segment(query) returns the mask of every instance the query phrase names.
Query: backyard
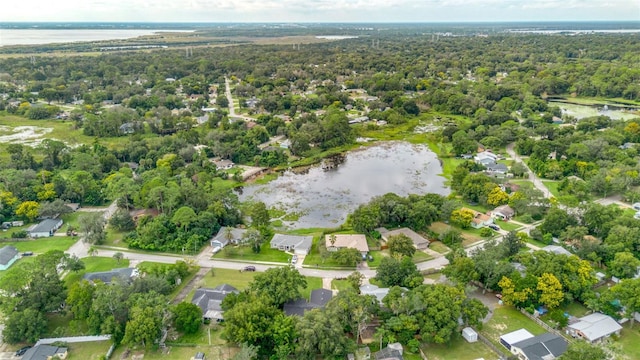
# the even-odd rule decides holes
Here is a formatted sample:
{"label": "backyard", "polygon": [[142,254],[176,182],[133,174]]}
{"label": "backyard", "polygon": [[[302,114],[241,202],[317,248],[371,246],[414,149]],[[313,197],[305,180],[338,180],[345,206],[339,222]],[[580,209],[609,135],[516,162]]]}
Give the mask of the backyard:
{"label": "backyard", "polygon": [[473,360],[481,358],[486,360],[497,359],[498,355],[493,352],[488,346],[481,342],[469,343],[465,340],[464,340],[460,334],[456,334],[448,344],[426,344],[421,347],[423,351],[429,360]]}
{"label": "backyard", "polygon": [[481,333],[485,336],[500,349],[507,351],[499,342],[500,336],[519,329],[524,328],[534,335],[538,335],[546,332],[544,328],[543,328],[511,306],[501,306],[496,308],[490,320],[485,324]]}

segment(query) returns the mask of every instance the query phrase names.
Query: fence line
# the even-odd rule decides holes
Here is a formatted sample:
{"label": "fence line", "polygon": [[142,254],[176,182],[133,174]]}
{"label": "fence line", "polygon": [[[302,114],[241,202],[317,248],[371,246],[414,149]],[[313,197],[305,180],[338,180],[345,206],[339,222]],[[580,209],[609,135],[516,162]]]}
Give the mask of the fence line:
{"label": "fence line", "polygon": [[478,335],[478,339],[481,341],[497,354],[501,360],[505,360],[509,357],[507,355],[487,338],[479,332],[477,330],[476,332]]}
{"label": "fence line", "polygon": [[566,339],[566,340],[570,342],[574,342],[575,340],[576,339],[566,337],[562,332],[558,330],[553,328],[546,323],[539,319],[540,318],[535,317],[523,309],[520,309],[520,312],[529,318],[548,331]]}

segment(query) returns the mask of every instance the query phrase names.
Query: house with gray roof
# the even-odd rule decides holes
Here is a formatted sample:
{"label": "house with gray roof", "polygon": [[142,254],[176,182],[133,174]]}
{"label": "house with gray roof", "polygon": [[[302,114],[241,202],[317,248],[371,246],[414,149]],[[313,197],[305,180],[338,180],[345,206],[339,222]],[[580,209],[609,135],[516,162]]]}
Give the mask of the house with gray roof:
{"label": "house with gray roof", "polygon": [[558,335],[549,333],[545,333],[516,343],[511,346],[511,352],[520,359],[525,360],[551,360],[560,357],[567,349],[568,343],[565,339]]}
{"label": "house with gray roof", "polygon": [[84,274],[83,279],[93,283],[100,281],[106,284],[110,284],[115,280],[113,279],[118,279],[124,282],[130,282],[139,275],[138,269],[134,268],[119,268],[108,271],[89,273]]}
{"label": "house with gray roof", "polygon": [[607,338],[613,334],[619,335],[622,328],[622,326],[611,317],[601,313],[594,313],[578,319],[578,322],[568,325],[567,329],[570,335],[574,337],[580,337],[591,343],[597,342],[603,339]]}
{"label": "house with gray roof", "polygon": [[416,249],[421,250],[428,248],[430,242],[428,240],[411,229],[407,228],[402,228],[389,231],[385,228],[380,228],[376,230],[378,230],[381,235],[382,239],[385,243],[388,243],[389,238],[393,236],[404,235],[412,240],[413,244]]}
{"label": "house with gray roof", "polygon": [[403,353],[403,349],[401,343],[391,343],[384,348],[374,354],[375,360],[404,360]]}
{"label": "house with gray roof", "polygon": [[490,163],[483,164],[489,172],[500,174],[507,174],[509,170],[507,166],[505,164],[499,163],[492,163],[494,162]]}
{"label": "house with gray roof", "polygon": [[382,303],[382,301],[390,291],[390,288],[381,288],[376,285],[368,284],[360,286],[360,294],[363,295],[370,295],[375,296],[379,303]]}
{"label": "house with gray roof", "polygon": [[510,219],[515,216],[515,210],[509,206],[507,205],[502,205],[497,207],[491,212],[491,216],[499,218],[505,221],[506,221]]}
{"label": "house with gray roof", "polygon": [[557,255],[565,255],[569,256],[573,254],[561,246],[555,245],[549,245],[542,248],[541,249],[541,250],[553,253]]}
{"label": "house with gray roof", "polygon": [[277,249],[283,251],[290,251],[296,254],[301,255],[307,255],[310,251],[312,245],[313,237],[311,236],[299,236],[279,234],[275,234],[272,239],[269,246],[273,249]]}
{"label": "house with gray roof", "polygon": [[21,360],[46,360],[59,358],[60,359],[65,359],[68,354],[68,349],[65,347],[59,347],[51,345],[38,345],[33,347],[26,351]]}
{"label": "house with gray roof", "polygon": [[228,227],[222,227],[214,237],[210,241],[211,246],[215,249],[216,247],[223,248],[230,243],[234,244],[238,244],[243,242],[244,236],[247,230],[243,229]]}
{"label": "house with gray roof", "polygon": [[328,302],[332,299],[334,293],[330,290],[324,289],[316,289],[311,291],[310,300],[308,301],[303,298],[299,298],[295,300],[288,302],[284,304],[283,310],[285,314],[290,316],[294,315],[299,316],[303,316],[305,312],[313,309],[320,308],[324,308]]}
{"label": "house with gray roof", "polygon": [[0,271],[6,270],[20,257],[18,251],[15,247],[11,246],[5,246],[0,249]]}
{"label": "house with gray roof", "polygon": [[53,235],[63,224],[63,219],[45,219],[38,224],[28,229],[27,231],[30,237],[34,238],[43,237],[49,237]]}
{"label": "house with gray roof", "polygon": [[223,284],[213,288],[201,288],[196,290],[191,301],[191,302],[199,307],[202,311],[203,315],[203,319],[220,321],[224,320],[223,311],[221,304],[226,296],[233,293],[236,294],[240,292],[234,287],[227,284]]}

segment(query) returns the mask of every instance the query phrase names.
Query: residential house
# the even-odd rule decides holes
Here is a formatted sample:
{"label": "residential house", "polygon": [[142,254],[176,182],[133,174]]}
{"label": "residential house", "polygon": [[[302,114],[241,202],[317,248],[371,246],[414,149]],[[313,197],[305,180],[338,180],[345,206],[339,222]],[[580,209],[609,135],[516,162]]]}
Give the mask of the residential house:
{"label": "residential house", "polygon": [[498,155],[495,154],[489,151],[481,151],[483,152],[479,152],[474,158],[475,163],[481,163],[485,166],[485,163],[496,163],[498,159]]}
{"label": "residential house", "polygon": [[475,229],[479,229],[484,227],[493,223],[493,218],[490,216],[468,208],[463,208],[460,210],[466,210],[472,212],[474,217],[473,218],[470,225]]}
{"label": "residential house", "polygon": [[508,167],[504,164],[500,163],[496,163],[492,162],[494,163],[488,163],[483,165],[486,167],[486,171],[489,172],[497,174],[507,174],[509,171]]}
{"label": "residential house", "polygon": [[69,350],[65,347],[59,347],[51,345],[45,345],[41,344],[33,347],[26,351],[24,355],[22,356],[22,360],[43,360],[62,359],[66,359]]}
{"label": "residential house", "polygon": [[131,282],[135,278],[139,276],[139,271],[135,268],[119,268],[108,271],[88,273],[84,274],[83,279],[93,283],[100,281],[106,284],[111,284],[115,279],[119,279],[124,282]]}
{"label": "residential house", "polygon": [[242,243],[245,234],[247,230],[243,229],[228,227],[222,227],[214,237],[210,241],[211,246],[215,249],[216,247],[223,248],[229,243],[236,244]]}
{"label": "residential house", "polygon": [[325,236],[325,244],[328,251],[334,252],[342,248],[352,248],[356,249],[361,252],[363,257],[368,254],[369,250],[365,235],[361,234],[330,234]]}
{"label": "residential house", "polygon": [[28,229],[27,231],[30,237],[34,238],[43,237],[49,237],[53,235],[63,224],[63,219],[45,219],[38,224]]}
{"label": "residential house", "polygon": [[287,139],[285,139],[279,143],[280,148],[287,149],[289,149],[291,146],[292,145],[291,140]]}
{"label": "residential house", "polygon": [[284,304],[283,310],[285,314],[290,316],[294,315],[299,316],[303,316],[305,312],[313,309],[320,308],[324,308],[328,302],[332,299],[334,293],[330,290],[324,289],[316,289],[311,291],[310,297],[309,301],[303,298],[299,298],[295,300],[288,302]]}
{"label": "residential house", "polygon": [[525,329],[520,329],[500,336],[499,340],[502,345],[506,347],[511,352],[513,345],[514,345],[522,341],[533,338],[535,336]]}
{"label": "residential house", "polygon": [[625,150],[634,148],[636,145],[636,143],[627,142],[622,145],[619,146],[620,149]]}
{"label": "residential house", "polygon": [[221,305],[222,302],[226,296],[232,293],[236,294],[240,292],[233,286],[226,284],[222,284],[212,289],[210,288],[201,288],[196,290],[190,303],[197,305],[202,311],[203,315],[203,319],[220,321],[224,320],[223,312]]}
{"label": "residential house", "polygon": [[541,250],[553,253],[557,255],[565,255],[569,256],[573,254],[561,246],[555,245],[549,245],[542,248],[541,249]]}
{"label": "residential house", "polygon": [[277,249],[283,251],[292,251],[296,254],[301,255],[307,255],[311,249],[313,238],[312,236],[299,236],[279,234],[275,234],[272,239],[269,246],[273,249]]}
{"label": "residential house", "polygon": [[603,339],[607,338],[613,334],[620,335],[620,333],[622,326],[611,317],[601,313],[594,313],[578,319],[578,322],[568,325],[567,330],[570,335],[574,337],[580,337],[591,343],[597,342]]}
{"label": "residential house", "polygon": [[509,220],[515,216],[515,210],[510,207],[511,206],[506,205],[502,205],[495,208],[491,213],[491,215],[495,218],[499,218],[504,221],[508,221]]}
{"label": "residential house", "polygon": [[549,333],[545,333],[540,335],[512,344],[511,349],[511,353],[515,355],[522,360],[552,360],[558,358],[567,350],[568,342],[562,337],[558,335]]}
{"label": "residential house", "polygon": [[428,248],[430,242],[426,239],[411,229],[407,228],[402,228],[389,231],[385,228],[379,228],[378,231],[381,235],[383,241],[387,243],[392,236],[404,235],[412,240],[413,244],[416,249],[421,250]]}
{"label": "residential house", "polygon": [[363,295],[370,295],[375,296],[379,303],[382,303],[382,301],[390,291],[390,288],[381,288],[376,285],[368,284],[360,286],[360,294]]}
{"label": "residential house", "polygon": [[233,168],[235,164],[231,161],[229,160],[224,159],[226,160],[214,160],[212,161],[216,167],[216,170],[220,171],[221,170],[227,170]]}
{"label": "residential house", "polygon": [[403,360],[403,349],[401,343],[392,343],[387,345],[384,349],[382,349],[374,354],[375,360]]}
{"label": "residential house", "polygon": [[1,248],[0,251],[0,271],[7,270],[20,256],[18,251],[15,247],[7,245]]}

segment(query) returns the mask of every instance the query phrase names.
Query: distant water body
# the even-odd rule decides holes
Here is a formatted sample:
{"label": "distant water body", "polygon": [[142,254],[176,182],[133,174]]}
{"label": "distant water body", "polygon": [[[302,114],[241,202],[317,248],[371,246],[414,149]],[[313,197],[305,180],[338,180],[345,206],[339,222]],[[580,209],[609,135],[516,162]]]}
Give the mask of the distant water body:
{"label": "distant water body", "polygon": [[63,29],[59,30],[51,29],[0,29],[0,47],[14,45],[37,45],[57,43],[85,42],[92,41],[116,40],[132,38],[147,35],[152,35],[161,32],[190,32],[193,30],[173,30],[111,29]]}

